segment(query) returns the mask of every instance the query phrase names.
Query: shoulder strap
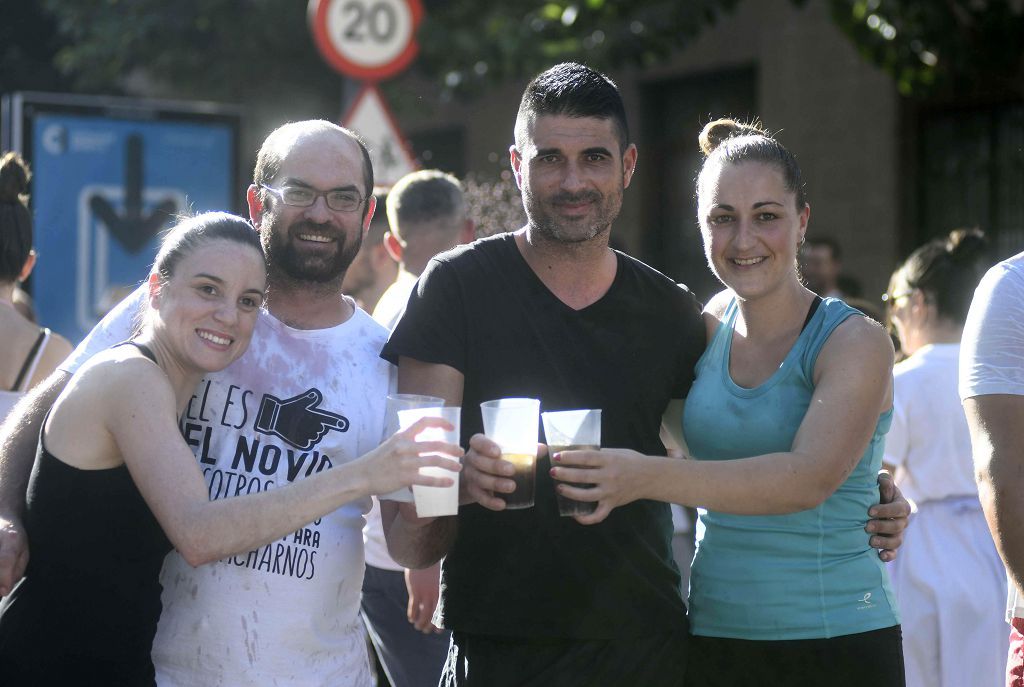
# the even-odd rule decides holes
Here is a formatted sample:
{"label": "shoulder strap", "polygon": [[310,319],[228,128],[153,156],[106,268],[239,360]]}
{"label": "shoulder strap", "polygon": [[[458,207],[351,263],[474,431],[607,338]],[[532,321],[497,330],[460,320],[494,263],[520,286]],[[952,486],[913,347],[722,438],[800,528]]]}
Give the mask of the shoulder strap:
{"label": "shoulder strap", "polygon": [[49,338],[52,331],[47,328],[41,328],[38,336],[20,370],[13,386],[12,391],[26,391],[22,387],[27,385],[37,369],[45,343]]}
{"label": "shoulder strap", "polygon": [[147,346],[132,340],[120,342],[111,348],[123,346],[131,346],[135,348],[145,357],[157,364],[159,364],[152,350]]}
{"label": "shoulder strap", "polygon": [[817,295],[816,294],[810,306],[804,322],[801,328],[801,332],[806,329],[823,300],[821,296]]}

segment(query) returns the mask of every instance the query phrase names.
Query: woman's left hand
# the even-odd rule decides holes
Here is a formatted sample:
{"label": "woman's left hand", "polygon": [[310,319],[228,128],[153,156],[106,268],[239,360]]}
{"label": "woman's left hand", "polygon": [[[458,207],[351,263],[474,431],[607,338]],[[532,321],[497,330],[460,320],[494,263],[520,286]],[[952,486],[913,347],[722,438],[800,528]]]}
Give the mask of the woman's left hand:
{"label": "woman's left hand", "polygon": [[[554,486],[562,496],[585,502],[598,502],[596,510],[590,514],[572,516],[581,524],[590,525],[602,522],[614,508],[642,498],[640,489],[643,479],[642,465],[646,458],[635,451],[624,449],[603,449],[580,451],[560,451],[551,457],[552,468],[550,474],[559,483]],[[595,485],[590,488],[572,487],[569,483]]]}

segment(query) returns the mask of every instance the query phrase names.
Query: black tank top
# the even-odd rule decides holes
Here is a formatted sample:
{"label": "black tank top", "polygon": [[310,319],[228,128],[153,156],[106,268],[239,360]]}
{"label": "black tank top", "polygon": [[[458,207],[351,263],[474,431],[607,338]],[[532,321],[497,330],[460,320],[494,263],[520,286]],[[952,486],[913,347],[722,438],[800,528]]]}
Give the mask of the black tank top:
{"label": "black tank top", "polygon": [[[25,578],[0,605],[0,673],[4,685],[83,684],[155,685],[150,651],[161,609],[159,575],[164,557],[173,548],[134,483],[125,465],[101,470],[84,470],[68,465],[46,450],[42,433],[28,487],[25,520],[30,542],[30,556]],[[147,348],[134,344],[148,357],[155,360]]]}

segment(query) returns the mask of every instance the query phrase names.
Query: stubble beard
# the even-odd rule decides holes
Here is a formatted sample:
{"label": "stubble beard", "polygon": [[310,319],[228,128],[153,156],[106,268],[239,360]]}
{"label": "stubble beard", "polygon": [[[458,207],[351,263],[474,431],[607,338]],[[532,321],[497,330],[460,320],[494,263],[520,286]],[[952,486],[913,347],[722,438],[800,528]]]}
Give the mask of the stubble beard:
{"label": "stubble beard", "polygon": [[[523,189],[524,208],[531,226],[546,240],[564,244],[579,244],[588,242],[601,235],[608,233],[612,224],[620,212],[622,195],[621,191],[606,196],[596,191],[586,191],[578,193],[560,193],[545,200],[539,199],[527,187]],[[569,204],[579,202],[592,202],[597,211],[593,217],[581,217],[575,220],[561,218],[556,215],[554,206],[563,203]]]}

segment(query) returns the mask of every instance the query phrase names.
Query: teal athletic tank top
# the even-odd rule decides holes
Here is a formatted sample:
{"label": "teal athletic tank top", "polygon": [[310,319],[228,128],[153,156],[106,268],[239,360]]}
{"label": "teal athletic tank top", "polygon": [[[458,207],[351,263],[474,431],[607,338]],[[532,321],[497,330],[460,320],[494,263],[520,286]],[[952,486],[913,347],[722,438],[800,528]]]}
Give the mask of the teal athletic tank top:
{"label": "teal athletic tank top", "polygon": [[[692,567],[689,600],[690,631],[696,635],[756,640],[788,640],[826,638],[887,628],[899,623],[897,606],[883,562],[868,544],[867,509],[878,500],[876,480],[892,410],[880,416],[870,443],[852,473],[836,492],[816,508],[786,515],[752,516],[700,511],[704,530]],[[738,308],[735,300],[728,306],[722,322],[697,365],[695,381],[685,402],[683,432],[693,458],[700,460],[726,460],[789,451],[813,395],[813,372],[818,353],[834,329],[848,317],[862,314],[838,299],[824,299],[776,372],[760,386],[748,389],[736,385],[729,375],[728,365]]]}

